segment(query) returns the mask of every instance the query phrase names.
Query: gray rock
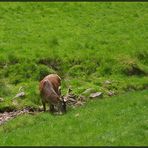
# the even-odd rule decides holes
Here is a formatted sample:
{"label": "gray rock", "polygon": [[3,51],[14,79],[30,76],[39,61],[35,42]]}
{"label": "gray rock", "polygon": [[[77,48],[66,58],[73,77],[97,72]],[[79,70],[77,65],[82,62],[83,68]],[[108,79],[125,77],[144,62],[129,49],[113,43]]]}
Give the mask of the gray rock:
{"label": "gray rock", "polygon": [[89,88],[87,89],[83,92],[81,93],[84,94],[88,94],[92,92],[93,91],[95,90],[93,88]]}
{"label": "gray rock", "polygon": [[77,106],[82,106],[83,104],[84,103],[80,101],[76,101],[78,102],[74,105]]}
{"label": "gray rock", "polygon": [[107,80],[103,83],[107,84],[111,84],[112,83],[108,80]]}
{"label": "gray rock", "polygon": [[84,96],[80,95],[78,98],[78,101],[85,101],[86,98]]}
{"label": "gray rock", "polygon": [[103,97],[103,93],[101,92],[97,92],[95,93],[91,93],[89,97],[92,99],[97,98],[102,98]]}
{"label": "gray rock", "polygon": [[68,101],[71,102],[76,102],[76,100],[72,98],[69,98]]}
{"label": "gray rock", "polygon": [[25,96],[25,92],[21,92],[17,94],[14,98],[24,97]]}
{"label": "gray rock", "polygon": [[74,115],[76,116],[74,117],[79,117],[80,114],[78,113]]}
{"label": "gray rock", "polygon": [[5,100],[2,98],[0,98],[0,102],[3,102]]}
{"label": "gray rock", "polygon": [[110,96],[112,96],[116,93],[113,91],[109,91],[108,94]]}
{"label": "gray rock", "polygon": [[43,106],[41,104],[38,108],[39,111],[43,110]]}

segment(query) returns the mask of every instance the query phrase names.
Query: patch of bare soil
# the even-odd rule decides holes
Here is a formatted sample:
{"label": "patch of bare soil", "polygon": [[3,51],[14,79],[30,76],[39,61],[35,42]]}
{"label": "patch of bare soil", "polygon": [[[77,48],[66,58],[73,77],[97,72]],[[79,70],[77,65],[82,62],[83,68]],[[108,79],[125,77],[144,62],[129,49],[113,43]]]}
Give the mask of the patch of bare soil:
{"label": "patch of bare soil", "polygon": [[38,110],[40,109],[36,110],[32,109],[31,107],[28,107],[21,110],[17,110],[11,111],[10,112],[6,111],[4,113],[0,113],[0,125],[1,125],[7,122],[7,121],[16,117],[23,114],[32,114],[33,115],[39,112],[42,112],[42,110]]}
{"label": "patch of bare soil", "polygon": [[[43,112],[43,108],[40,107],[38,108],[27,107],[21,110],[6,110],[5,112],[1,113],[0,114],[0,125],[4,124],[5,123],[11,119],[12,119],[20,115],[25,114],[29,114],[34,115],[40,112]],[[78,96],[74,94],[68,92],[68,94],[63,97],[67,100],[67,106],[70,106],[75,107],[83,105],[85,103],[84,98],[83,96]]]}

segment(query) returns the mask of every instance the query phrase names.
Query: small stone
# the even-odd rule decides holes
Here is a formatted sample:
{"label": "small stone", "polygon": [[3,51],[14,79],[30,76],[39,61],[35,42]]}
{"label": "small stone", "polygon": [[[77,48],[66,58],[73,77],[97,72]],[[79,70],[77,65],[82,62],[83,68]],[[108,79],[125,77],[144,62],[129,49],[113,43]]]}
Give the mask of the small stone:
{"label": "small stone", "polygon": [[112,96],[116,93],[113,91],[109,91],[108,94],[110,96]]}
{"label": "small stone", "polygon": [[34,112],[36,109],[33,107],[29,106],[27,107],[26,107],[24,111],[30,112]]}
{"label": "small stone", "polygon": [[103,83],[107,84],[111,84],[112,83],[108,80],[107,80]]}
{"label": "small stone", "polygon": [[84,104],[80,101],[76,101],[78,102],[74,104],[77,106],[82,106]]}
{"label": "small stone", "polygon": [[2,98],[0,98],[0,102],[3,102],[5,100]]}
{"label": "small stone", "polygon": [[83,94],[87,94],[91,93],[94,89],[93,88],[89,88],[87,89],[83,92],[81,93]]}
{"label": "small stone", "polygon": [[43,106],[39,106],[38,109],[38,111],[43,111]]}
{"label": "small stone", "polygon": [[76,102],[76,100],[72,98],[69,98],[68,101],[75,102]]}
{"label": "small stone", "polygon": [[17,94],[14,98],[17,98],[25,96],[25,92],[21,92]]}
{"label": "small stone", "polygon": [[80,95],[78,99],[80,101],[85,101],[85,97],[81,95]]}
{"label": "small stone", "polygon": [[101,92],[98,92],[90,94],[90,98],[92,99],[97,98],[102,98],[103,97],[103,93]]}
{"label": "small stone", "polygon": [[75,116],[75,117],[79,117],[79,113],[78,112]]}

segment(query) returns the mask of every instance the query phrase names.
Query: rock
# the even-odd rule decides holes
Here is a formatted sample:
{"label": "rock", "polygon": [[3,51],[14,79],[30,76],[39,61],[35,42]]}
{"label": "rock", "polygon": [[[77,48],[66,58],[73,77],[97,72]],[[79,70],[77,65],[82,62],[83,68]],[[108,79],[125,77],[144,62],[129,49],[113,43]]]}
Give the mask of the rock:
{"label": "rock", "polygon": [[0,102],[3,102],[5,100],[2,98],[0,98]]}
{"label": "rock", "polygon": [[69,98],[68,101],[75,102],[76,102],[76,100],[72,98]]}
{"label": "rock", "polygon": [[102,98],[103,97],[103,93],[101,92],[98,92],[90,94],[90,96],[88,96],[92,99],[97,98]]}
{"label": "rock", "polygon": [[64,100],[68,100],[72,101],[76,100],[77,96],[74,94],[66,94],[68,95],[64,96]]}
{"label": "rock", "polygon": [[17,94],[14,98],[24,97],[25,96],[25,92],[21,92]]}
{"label": "rock", "polygon": [[67,102],[67,106],[74,106],[75,103],[69,102]]}
{"label": "rock", "polygon": [[78,100],[72,99],[74,98],[69,98],[67,102],[67,105],[70,106],[75,105],[77,101]]}
{"label": "rock", "polygon": [[83,104],[83,102],[79,101],[78,100],[75,104],[75,106],[82,106]]}
{"label": "rock", "polygon": [[38,109],[39,112],[43,111],[43,109],[44,111],[43,106],[39,106]]}
{"label": "rock", "polygon": [[76,99],[78,96],[76,94],[72,94],[72,93],[67,96],[70,98]]}
{"label": "rock", "polygon": [[116,93],[113,91],[109,91],[108,94],[110,96],[112,96]]}
{"label": "rock", "polygon": [[81,95],[80,95],[78,99],[80,101],[85,101],[85,97]]}
{"label": "rock", "polygon": [[29,108],[29,110],[27,111],[31,112],[35,112],[35,108],[31,108],[33,107]]}
{"label": "rock", "polygon": [[107,84],[111,84],[112,83],[108,80],[107,80],[103,83]]}
{"label": "rock", "polygon": [[74,115],[76,116],[74,117],[79,117],[79,113],[78,113]]}
{"label": "rock", "polygon": [[81,93],[83,94],[87,94],[91,93],[94,89],[93,88],[89,88],[87,89],[83,92]]}

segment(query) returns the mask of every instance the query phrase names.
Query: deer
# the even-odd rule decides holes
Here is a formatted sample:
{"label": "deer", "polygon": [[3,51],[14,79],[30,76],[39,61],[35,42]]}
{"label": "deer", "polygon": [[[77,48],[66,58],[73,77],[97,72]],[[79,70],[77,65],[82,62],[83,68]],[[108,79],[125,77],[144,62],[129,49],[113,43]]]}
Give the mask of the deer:
{"label": "deer", "polygon": [[61,78],[56,74],[50,74],[46,76],[40,81],[39,85],[39,89],[41,98],[41,100],[43,107],[44,113],[46,110],[46,104],[47,102],[49,106],[49,110],[51,113],[55,112],[55,107],[57,107],[59,114],[67,113],[66,112],[66,101],[62,95],[61,97]]}

